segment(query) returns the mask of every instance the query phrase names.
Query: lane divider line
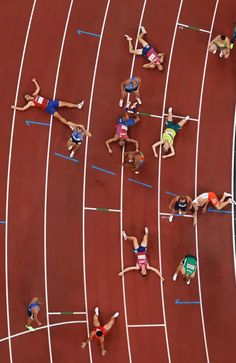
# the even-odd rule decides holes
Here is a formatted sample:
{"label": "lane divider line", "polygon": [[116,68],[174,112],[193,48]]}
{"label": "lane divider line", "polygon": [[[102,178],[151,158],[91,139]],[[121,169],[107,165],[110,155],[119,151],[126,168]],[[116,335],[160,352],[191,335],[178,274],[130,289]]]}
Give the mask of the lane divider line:
{"label": "lane divider line", "polygon": [[112,212],[116,212],[120,213],[122,211],[120,210],[105,208],[101,208],[97,207],[99,208],[89,207],[85,207],[85,210],[92,210],[97,211]]}
{"label": "lane divider line", "polygon": [[25,120],[25,124],[28,126],[33,125],[48,126],[49,128],[50,124],[51,123],[42,122],[27,120]]}
{"label": "lane divider line", "polygon": [[165,324],[163,323],[161,324],[138,324],[132,325],[128,324],[128,328],[138,328],[153,327],[165,327]]}
{"label": "lane divider line", "polygon": [[113,175],[116,175],[116,173],[108,170],[106,169],[101,168],[95,165],[91,165],[91,168],[95,169],[102,172],[115,176]]}
{"label": "lane divider line", "polygon": [[[152,114],[144,112],[137,112],[135,113],[141,116],[147,116],[149,117],[162,119],[162,116],[160,115]],[[183,119],[186,116],[173,115],[173,118]],[[198,122],[199,120],[195,118],[190,117],[189,119],[190,121],[194,121]],[[128,113],[132,113],[133,114],[134,112],[130,110],[129,109]],[[168,116],[168,114],[166,113],[164,113],[164,116]]]}
{"label": "lane divider line", "polygon": [[86,312],[48,312],[48,315],[86,315]]}
{"label": "lane divider line", "polygon": [[144,183],[131,178],[128,178],[129,181],[136,183],[148,188],[153,188],[153,186],[148,184],[146,184]]}
{"label": "lane divider line", "polygon": [[79,163],[79,159],[77,159],[71,158],[63,154],[58,153],[54,153],[54,155],[60,157],[61,158],[65,158],[63,159],[69,160],[75,163]]}
{"label": "lane divider line", "polygon": [[188,28],[194,30],[201,31],[199,32],[204,32],[209,34],[212,33],[208,30],[207,30],[193,26],[188,25],[180,23],[178,23],[178,28],[182,29],[184,28]]}
{"label": "lane divider line", "polygon": [[[178,217],[182,217],[193,218],[193,215],[189,215],[185,214],[186,215],[178,214],[174,214],[174,218],[175,216]],[[160,212],[161,217],[162,216],[166,216],[168,217],[172,214],[168,213],[164,213]]]}
{"label": "lane divider line", "polygon": [[200,301],[182,301],[178,299],[175,301],[176,306],[177,305],[188,304],[200,304]]}
{"label": "lane divider line", "polygon": [[98,34],[90,32],[84,31],[80,29],[77,30],[78,35],[85,34],[85,35],[89,35],[95,37],[101,37],[101,34]]}

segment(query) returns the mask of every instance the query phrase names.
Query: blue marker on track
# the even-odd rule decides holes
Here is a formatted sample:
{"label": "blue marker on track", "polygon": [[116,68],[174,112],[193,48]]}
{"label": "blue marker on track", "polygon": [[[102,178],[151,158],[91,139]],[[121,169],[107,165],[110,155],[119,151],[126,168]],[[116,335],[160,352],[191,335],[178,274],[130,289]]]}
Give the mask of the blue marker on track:
{"label": "blue marker on track", "polygon": [[7,222],[3,221],[0,221],[0,224],[5,224]]}
{"label": "blue marker on track", "polygon": [[102,35],[100,34],[93,33],[91,32],[83,31],[79,29],[77,31],[78,35],[85,34],[85,35],[89,35],[95,37],[99,37]]}
{"label": "blue marker on track", "polygon": [[75,163],[79,163],[79,160],[71,158],[65,155],[59,153],[55,153],[53,154],[59,157],[63,158],[67,160],[69,160]]}
{"label": "blue marker on track", "polygon": [[232,214],[232,212],[230,211],[217,210],[217,209],[210,208],[209,207],[208,212],[218,213],[227,214]]}
{"label": "blue marker on track", "polygon": [[27,126],[34,125],[49,126],[50,126],[50,123],[38,122],[29,120],[25,120],[25,122]]}
{"label": "blue marker on track", "polygon": [[175,302],[175,304],[179,305],[184,304],[200,304],[200,301],[180,301],[178,298]]}
{"label": "blue marker on track", "polygon": [[173,196],[177,196],[177,194],[167,191],[165,193]]}
{"label": "blue marker on track", "polygon": [[91,168],[95,169],[102,172],[112,175],[117,175],[115,173],[105,169],[98,167],[94,165],[91,165]]}
{"label": "blue marker on track", "polygon": [[132,179],[133,178],[128,178],[129,181],[139,184],[148,188],[153,188],[153,186],[148,184],[146,184],[142,182]]}

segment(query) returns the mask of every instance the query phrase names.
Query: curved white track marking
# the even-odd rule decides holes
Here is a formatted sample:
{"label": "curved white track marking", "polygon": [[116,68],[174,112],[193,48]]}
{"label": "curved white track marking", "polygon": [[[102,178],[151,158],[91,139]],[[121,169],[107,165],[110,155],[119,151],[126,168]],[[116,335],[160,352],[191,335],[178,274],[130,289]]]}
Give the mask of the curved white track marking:
{"label": "curved white track marking", "polygon": [[[11,339],[27,334],[33,334],[37,333],[37,331],[48,328],[48,325],[46,325],[44,326],[39,327],[33,332],[32,332],[28,330],[23,331],[19,333],[17,333],[8,337],[7,337],[0,339],[0,343],[5,341],[9,339]],[[52,324],[51,323],[50,328],[57,326],[72,324],[78,324],[87,323],[87,321],[85,320],[83,321],[71,321],[63,322]]]}
{"label": "curved white track marking", "polygon": [[[124,167],[121,168],[120,190],[120,211],[121,209],[120,218],[120,237],[121,259],[121,268],[123,271],[124,267],[124,263],[123,242],[122,232],[123,228],[123,198],[124,176]],[[126,331],[127,343],[128,352],[129,358],[129,362],[132,363],[132,358],[130,344],[127,313],[126,297],[125,286],[125,278],[123,274],[122,279],[123,303],[124,307],[124,315]],[[138,27],[135,45],[135,49],[137,48],[138,40],[138,35],[140,31],[140,27],[142,24],[144,13],[146,6],[147,0],[144,0],[142,11],[140,17],[139,25]],[[130,73],[130,77],[132,77],[135,61],[136,56],[134,55],[133,54]],[[125,147],[123,147],[122,150],[122,156],[121,165],[123,165],[124,159],[124,155]],[[128,103],[130,95],[128,94],[127,101]]]}
{"label": "curved white track marking", "polygon": [[[209,55],[208,49],[206,49],[206,53],[203,73],[202,80],[201,90],[199,104],[198,120],[199,119],[197,130],[196,145],[195,173],[195,199],[197,195],[198,168],[198,156],[199,140],[200,126],[201,118],[202,104],[203,94],[205,82],[205,77],[207,65],[208,57],[208,53]],[[198,286],[199,294],[200,306],[202,325],[204,340],[207,363],[210,363],[208,348],[207,341],[205,325],[203,309],[202,300],[201,286],[200,273],[199,247],[198,238],[198,226],[196,226],[195,229],[196,252],[196,256],[198,261],[198,267],[197,271],[198,277]],[[208,44],[209,44],[211,38],[217,9],[219,0],[216,0],[215,8],[214,11],[209,35]]]}
{"label": "curved white track marking", "polygon": [[[83,269],[84,285],[85,307],[87,319],[88,319],[88,304],[87,299],[86,276],[86,265],[85,242],[85,224],[86,202],[86,182],[87,164],[88,144],[89,140],[86,137],[84,160],[84,170],[83,187],[83,191],[82,214],[82,229],[83,251]],[[100,52],[103,36],[105,25],[110,4],[110,0],[108,0],[107,3],[102,25],[101,34],[99,41],[94,69],[93,77],[90,96],[88,115],[87,125],[87,129],[89,129],[90,125],[92,107],[94,91],[95,82],[97,70],[98,61],[99,61]],[[89,342],[89,350],[90,362],[92,363],[92,356],[91,345]],[[87,320],[87,333],[89,337],[90,332],[89,327],[89,323]]]}
{"label": "curved white track marking", "polygon": [[[235,105],[234,124],[233,132],[232,149],[232,163],[231,174],[232,172],[231,179],[231,191],[233,200],[235,200],[234,189],[234,182],[235,164],[235,158],[236,156],[234,151],[235,149],[235,142],[236,124],[236,105]],[[235,237],[235,224],[234,217],[235,219],[234,208],[235,210],[233,203],[232,206],[232,235],[233,249],[234,267],[234,271],[235,275],[234,277],[236,282],[236,259],[235,242],[236,244]]]}
{"label": "curved white track marking", "polygon": [[[54,362],[53,361],[51,343],[50,329],[48,309],[48,296],[47,273],[47,209],[48,187],[48,183],[49,161],[50,155],[51,137],[53,121],[53,117],[51,115],[50,119],[50,123],[48,139],[47,156],[46,164],[45,181],[45,185],[44,208],[44,268],[45,290],[45,305],[47,321],[47,325],[48,341],[49,349],[50,363]],[[57,70],[56,75],[53,95],[53,99],[55,99],[57,88],[58,80],[60,69],[62,56],[64,48],[65,39],[67,31],[70,16],[73,3],[74,0],[71,0],[66,21],[61,46],[58,62]]]}
{"label": "curved white track marking", "polygon": [[[12,357],[12,349],[10,337],[11,335],[10,319],[9,308],[9,304],[8,281],[8,223],[9,201],[10,178],[11,168],[12,150],[14,130],[15,125],[15,121],[16,109],[13,112],[11,132],[9,149],[8,168],[7,175],[6,196],[6,200],[5,233],[5,276],[6,310],[7,323],[8,337],[9,354],[10,362],[11,363],[13,362]],[[17,84],[14,104],[16,105],[17,103],[22,73],[23,66],[25,55],[28,39],[35,8],[36,2],[38,0],[34,0],[31,12],[27,30],[23,49],[22,54],[19,72]]]}
{"label": "curved white track marking", "polygon": [[[160,136],[160,140],[162,135],[165,115],[166,102],[168,85],[172,58],[175,41],[178,24],[181,11],[183,3],[183,0],[181,0],[180,3],[177,16],[176,21],[170,52],[166,78],[166,79],[163,102],[162,116]],[[160,203],[160,192],[161,170],[161,163],[162,159],[161,152],[161,146],[159,149],[158,172],[158,237],[159,259],[159,264],[161,274],[162,272],[162,263],[161,240],[161,232],[160,234],[161,226]],[[168,359],[169,363],[171,363],[170,347],[169,345],[167,325],[166,318],[165,306],[164,293],[163,285],[161,282],[161,291],[162,303],[163,315],[165,327],[165,332],[167,348]]]}

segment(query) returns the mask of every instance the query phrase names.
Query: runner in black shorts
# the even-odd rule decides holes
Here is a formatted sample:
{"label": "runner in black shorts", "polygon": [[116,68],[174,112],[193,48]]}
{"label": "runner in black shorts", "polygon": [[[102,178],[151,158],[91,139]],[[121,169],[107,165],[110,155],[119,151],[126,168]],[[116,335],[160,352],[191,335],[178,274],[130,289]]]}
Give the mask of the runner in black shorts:
{"label": "runner in black shorts", "polygon": [[141,78],[137,77],[134,76],[121,82],[121,97],[119,102],[119,106],[121,107],[123,106],[123,102],[128,93],[132,93],[134,92],[136,99],[139,104],[143,103],[142,102],[140,98],[139,90],[141,83]]}
{"label": "runner in black shorts", "polygon": [[171,214],[169,218],[169,222],[173,222],[172,221],[175,213],[176,214],[185,215],[187,211],[188,207],[190,210],[192,207],[192,199],[190,196],[186,195],[179,195],[181,196],[176,196],[176,197],[172,199],[169,205],[169,209],[171,210]]}

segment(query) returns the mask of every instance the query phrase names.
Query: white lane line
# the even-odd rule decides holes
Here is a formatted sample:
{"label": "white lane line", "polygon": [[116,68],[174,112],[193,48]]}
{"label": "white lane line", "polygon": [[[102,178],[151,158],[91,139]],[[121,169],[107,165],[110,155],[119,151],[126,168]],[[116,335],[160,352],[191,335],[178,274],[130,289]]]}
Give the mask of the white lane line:
{"label": "white lane line", "polygon": [[[47,322],[47,326],[48,340],[49,349],[50,363],[53,363],[52,349],[51,345],[50,324],[49,326],[48,303],[48,295],[47,272],[47,211],[48,189],[48,183],[49,163],[50,153],[51,141],[51,137],[53,121],[53,117],[51,115],[50,120],[49,133],[48,137],[47,156],[46,162],[45,181],[44,207],[44,269],[45,291],[45,306]],[[71,0],[66,21],[60,50],[55,81],[53,96],[53,99],[55,99],[56,95],[58,81],[61,63],[65,40],[66,35],[73,2],[75,0]]]}
{"label": "white lane line", "polygon": [[[87,165],[88,151],[88,145],[90,139],[86,138],[85,147],[84,157],[83,190],[82,215],[82,225],[83,257],[83,268],[84,290],[85,304],[86,314],[88,318],[88,303],[87,298],[86,275],[86,260],[85,237],[85,218],[86,190]],[[105,26],[108,12],[110,4],[110,0],[108,0],[107,3],[100,34],[99,42],[97,52],[94,68],[92,83],[90,97],[88,115],[87,125],[87,129],[91,128],[90,127],[91,115],[93,99],[95,83],[100,52],[103,36]],[[89,342],[89,349],[90,363],[93,363],[91,345]],[[90,336],[89,324],[87,321],[87,335]]]}
{"label": "white lane line", "polygon": [[207,30],[193,26],[188,25],[180,23],[178,23],[178,26],[180,26],[194,30],[201,31],[199,32],[211,33],[209,32],[211,31]]}
{"label": "white lane line", "polygon": [[99,208],[90,207],[86,207],[83,209],[87,210],[100,211],[104,211],[115,212],[120,213],[121,211],[121,210],[106,208],[101,208],[97,207]]}
{"label": "white lane line", "polygon": [[48,312],[48,315],[86,315],[86,312]]}
{"label": "white lane line", "polygon": [[[136,112],[137,114],[141,116],[145,116],[155,118],[162,119],[163,116],[159,115],[151,114],[144,112]],[[173,115],[173,118],[184,119],[185,116]],[[189,120],[190,121],[194,121],[198,122],[199,120],[195,118],[190,117]],[[128,110],[128,113],[132,113],[133,114],[134,112],[130,110]],[[168,116],[168,113],[164,113],[165,116]],[[128,93],[128,97],[130,96]]]}
{"label": "white lane line", "polygon": [[165,324],[137,324],[135,325],[128,325],[129,328],[138,328],[153,327],[165,327]]}
{"label": "white lane line", "polygon": [[[9,202],[10,176],[11,172],[12,148],[15,123],[16,110],[13,111],[12,121],[10,141],[9,147],[8,168],[7,172],[6,195],[6,200],[5,233],[5,278],[6,308],[7,328],[8,334],[8,338],[5,339],[9,341],[8,342],[9,353],[10,363],[13,363],[11,340],[10,341],[11,331],[10,321],[9,304],[8,271],[8,224]],[[20,83],[21,82],[22,72],[25,56],[27,44],[32,21],[37,0],[34,0],[32,7],[28,25],[24,43],[21,60],[18,77],[14,105],[17,105]]]}
{"label": "white lane line", "polygon": [[[0,339],[0,343],[5,341],[9,339],[11,340],[11,339],[27,334],[33,334],[37,333],[37,331],[44,329],[48,329],[48,325],[44,325],[46,326],[43,326],[36,328],[34,332],[32,332],[28,330],[23,331],[19,333],[17,333],[8,337],[7,337]],[[63,325],[74,324],[83,324],[87,323],[86,319],[85,321],[71,321],[63,322],[52,324],[50,324],[50,328]]]}
{"label": "white lane line", "polygon": [[[173,119],[174,118],[184,119],[185,116],[173,115]],[[194,121],[199,122],[199,119],[194,118],[190,117],[189,120],[190,121]],[[168,114],[166,113],[164,113],[164,116],[168,116]]]}
{"label": "white lane line", "polygon": [[[123,227],[123,200],[124,178],[124,167],[122,167],[121,170],[120,192],[120,207],[121,211],[120,218],[120,238],[121,260],[121,268],[123,271],[124,267],[124,262],[123,241],[122,233]],[[127,308],[126,300],[125,281],[124,275],[122,275],[122,284],[123,298],[124,314],[126,333],[127,340],[127,344],[129,359],[129,363],[132,363],[132,357],[130,344],[130,340],[128,327]],[[138,37],[142,23],[145,9],[146,7],[147,0],[144,0],[139,23],[137,32],[135,45],[135,49],[137,49],[138,41]],[[130,78],[132,77],[133,73],[136,56],[134,55],[133,54],[130,74]],[[123,165],[124,161],[124,157],[125,147],[123,147],[122,150],[122,160],[121,165]],[[130,98],[130,94],[128,94],[127,101],[128,103]]]}
{"label": "white lane line", "polygon": [[[175,42],[179,19],[183,3],[183,0],[181,0],[179,7],[174,31],[172,41],[170,52],[166,78],[163,102],[162,117],[161,127],[160,134],[160,140],[163,132],[165,115],[166,103],[167,94],[169,79],[170,71],[172,59],[174,46]],[[158,240],[159,262],[159,269],[162,274],[162,263],[161,240],[161,225],[160,204],[160,198],[161,176],[161,163],[162,159],[161,154],[161,146],[159,149],[158,173],[158,197],[157,195],[158,201],[158,232],[157,230],[158,236]],[[168,331],[166,317],[165,305],[164,292],[163,284],[161,282],[161,291],[162,305],[163,315],[165,327],[165,334],[167,349],[168,358],[168,362],[171,363],[170,346],[169,347]]]}
{"label": "white lane line", "polygon": [[[174,214],[174,217],[183,217],[187,218],[185,217],[189,218],[193,218],[193,215],[186,215],[188,214],[182,215],[178,214]],[[160,212],[160,215],[163,216],[168,216],[168,218],[171,214],[170,213]]]}
{"label": "white lane line", "polygon": [[[204,89],[205,82],[205,78],[209,51],[208,53],[208,48],[207,46],[203,72],[201,90],[200,94],[199,107],[198,117],[199,121],[197,129],[196,146],[195,169],[195,199],[198,194],[197,193],[198,171],[198,158],[199,142],[200,126],[202,106],[203,93]],[[200,269],[199,251],[198,234],[198,225],[196,225],[195,230],[196,251],[196,255],[198,262],[198,267],[197,271],[198,277],[198,285],[200,305],[201,316],[204,341],[206,355],[207,363],[210,363],[208,348],[207,341],[205,325],[203,309],[202,298],[201,288]],[[208,40],[208,45],[209,43],[211,38],[217,9],[219,0],[216,0],[215,7],[212,20],[209,37]]]}
{"label": "white lane line", "polygon": [[[234,187],[234,176],[236,171],[235,170],[235,157],[234,153],[235,147],[236,127],[236,105],[235,105],[234,124],[233,132],[232,149],[232,158],[231,177],[231,192],[233,199],[234,200],[235,200]],[[232,238],[233,246],[232,244],[233,252],[234,266],[234,270],[235,276],[234,277],[236,282],[236,251],[235,249],[236,247],[235,242],[236,244],[235,237],[235,225],[234,218],[235,220],[234,211],[234,206],[232,203]]]}

